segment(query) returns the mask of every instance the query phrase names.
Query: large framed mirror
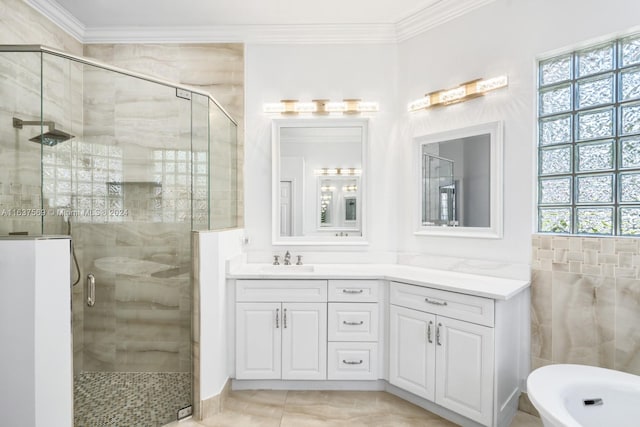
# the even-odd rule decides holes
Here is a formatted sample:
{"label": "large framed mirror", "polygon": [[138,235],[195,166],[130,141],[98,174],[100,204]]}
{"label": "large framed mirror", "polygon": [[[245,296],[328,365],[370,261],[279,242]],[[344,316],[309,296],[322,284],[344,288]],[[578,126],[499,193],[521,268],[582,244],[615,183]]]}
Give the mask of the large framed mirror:
{"label": "large framed mirror", "polygon": [[273,245],[327,245],[366,245],[366,192],[366,161],[368,120],[360,118],[295,118],[291,119],[277,119],[273,121],[272,148],[273,157],[272,168],[272,191]]}
{"label": "large framed mirror", "polygon": [[416,235],[430,235],[485,238],[503,238],[503,122],[492,122],[418,137],[414,139],[415,181],[419,196],[416,208],[417,226]]}

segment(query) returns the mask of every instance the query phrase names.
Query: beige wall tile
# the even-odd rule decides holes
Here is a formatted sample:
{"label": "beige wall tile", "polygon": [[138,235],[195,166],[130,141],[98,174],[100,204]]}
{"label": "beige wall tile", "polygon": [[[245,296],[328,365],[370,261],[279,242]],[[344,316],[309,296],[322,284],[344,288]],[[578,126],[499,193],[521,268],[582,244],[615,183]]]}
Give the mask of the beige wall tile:
{"label": "beige wall tile", "polygon": [[582,273],[582,266],[583,264],[577,261],[570,261],[569,264],[569,272],[574,273]]}
{"label": "beige wall tile", "polygon": [[562,249],[558,248],[553,250],[553,259],[555,263],[564,263],[568,262],[568,249]]}
{"label": "beige wall tile", "polygon": [[582,252],[583,248],[583,240],[582,238],[578,238],[572,237],[573,238],[569,238],[569,250],[573,252]]}
{"label": "beige wall tile", "polygon": [[616,279],[616,314],[615,321],[616,325],[615,356],[615,368],[619,370],[631,373],[636,375],[640,375],[640,280],[626,279]]}
{"label": "beige wall tile", "polygon": [[552,247],[554,250],[559,249],[569,249],[570,243],[569,245],[570,238],[566,237],[553,237],[552,243]]}
{"label": "beige wall tile", "polygon": [[533,271],[532,275],[531,294],[531,351],[532,357],[547,359],[551,359],[552,355],[552,284],[551,280],[552,276],[552,272],[540,271]]}
{"label": "beige wall tile", "polygon": [[605,254],[614,254],[615,252],[615,243],[616,245],[615,239],[609,238],[601,238],[600,241],[600,253]]}
{"label": "beige wall tile", "polygon": [[31,44],[44,45],[63,50],[78,55],[82,54],[82,44],[57,26],[53,22],[36,11],[32,8],[23,0],[3,0],[0,3],[0,44]]}
{"label": "beige wall tile", "polygon": [[570,272],[569,265],[570,264],[555,262],[553,263],[552,264],[552,271],[566,272]]}
{"label": "beige wall tile", "polygon": [[622,252],[637,253],[638,251],[638,238],[627,238],[623,239],[617,238],[619,239],[615,239],[615,252],[618,253]]}
{"label": "beige wall tile", "polygon": [[596,250],[600,251],[601,247],[600,239],[594,238],[577,238],[577,237],[573,239],[581,239],[582,241],[582,246],[584,250]]}
{"label": "beige wall tile", "polygon": [[562,363],[579,363],[612,368],[614,364],[615,279],[559,272],[552,272],[553,285],[552,336],[552,361]]}

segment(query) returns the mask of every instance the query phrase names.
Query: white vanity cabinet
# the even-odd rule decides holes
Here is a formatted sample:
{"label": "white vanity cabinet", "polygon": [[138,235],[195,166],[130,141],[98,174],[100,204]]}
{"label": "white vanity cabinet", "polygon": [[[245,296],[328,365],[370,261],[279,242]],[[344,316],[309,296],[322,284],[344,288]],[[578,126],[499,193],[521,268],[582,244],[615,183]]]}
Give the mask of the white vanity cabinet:
{"label": "white vanity cabinet", "polygon": [[379,305],[378,298],[379,281],[375,280],[329,280],[328,285],[329,300],[328,307],[328,379],[333,380],[374,380],[378,378]]}
{"label": "white vanity cabinet", "polygon": [[236,379],[325,380],[327,373],[327,284],[326,280],[238,280],[236,290]]}
{"label": "white vanity cabinet", "polygon": [[235,320],[235,368],[234,389],[272,388],[385,390],[461,425],[468,426],[508,427],[516,413],[521,389],[529,369],[527,356],[529,296],[527,281],[397,266],[389,266],[389,273],[383,268],[372,272],[370,264],[359,271],[337,265],[316,276],[304,274],[283,278],[266,276],[261,268],[234,280],[235,312],[228,317]]}
{"label": "white vanity cabinet", "polygon": [[392,282],[390,290],[390,352],[389,379],[390,383],[484,425],[492,425],[494,404],[494,301],[487,298]]}

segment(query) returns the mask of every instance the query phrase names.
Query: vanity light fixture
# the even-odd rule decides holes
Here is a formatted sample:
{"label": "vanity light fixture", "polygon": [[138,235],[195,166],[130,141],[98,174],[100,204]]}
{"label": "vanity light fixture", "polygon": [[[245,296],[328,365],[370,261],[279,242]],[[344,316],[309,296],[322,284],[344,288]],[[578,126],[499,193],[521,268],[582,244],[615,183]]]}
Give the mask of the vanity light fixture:
{"label": "vanity light fixture", "polygon": [[262,110],[266,113],[271,113],[287,115],[295,115],[301,113],[315,114],[319,115],[338,114],[354,114],[375,112],[379,111],[379,104],[376,102],[366,102],[359,99],[345,99],[340,102],[332,102],[327,99],[315,99],[310,102],[300,102],[297,100],[286,99],[276,103],[265,103]]}
{"label": "vanity light fixture", "polygon": [[328,175],[351,176],[358,176],[362,174],[362,170],[358,168],[323,168],[314,170],[314,175],[319,176]]}
{"label": "vanity light fixture", "polygon": [[422,98],[412,101],[408,106],[408,111],[413,112],[437,106],[448,105],[469,100],[484,95],[488,92],[504,87],[508,85],[508,76],[499,76],[488,79],[478,79],[462,84],[455,88],[445,90],[441,90],[427,94]]}

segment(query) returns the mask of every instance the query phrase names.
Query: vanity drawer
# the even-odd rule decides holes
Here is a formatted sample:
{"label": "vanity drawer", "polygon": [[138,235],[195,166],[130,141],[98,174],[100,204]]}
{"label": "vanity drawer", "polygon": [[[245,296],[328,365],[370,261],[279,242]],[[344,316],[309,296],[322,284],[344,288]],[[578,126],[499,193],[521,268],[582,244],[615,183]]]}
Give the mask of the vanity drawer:
{"label": "vanity drawer", "polygon": [[329,280],[328,287],[329,301],[348,302],[378,302],[378,281],[374,280]]}
{"label": "vanity drawer", "polygon": [[236,285],[236,302],[327,302],[327,280],[237,280]]}
{"label": "vanity drawer", "polygon": [[390,303],[396,305],[431,313],[441,315],[490,327],[494,327],[494,303],[492,299],[470,295],[413,285],[391,282],[390,291]]}
{"label": "vanity drawer", "polygon": [[328,303],[328,341],[378,341],[378,303]]}
{"label": "vanity drawer", "polygon": [[328,342],[328,365],[327,378],[330,380],[373,380],[377,379],[378,354],[377,343],[359,342]]}

